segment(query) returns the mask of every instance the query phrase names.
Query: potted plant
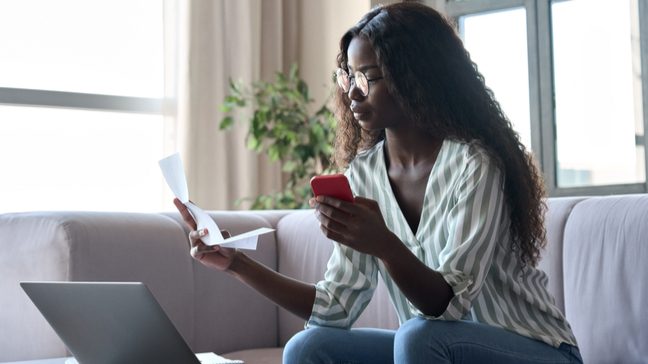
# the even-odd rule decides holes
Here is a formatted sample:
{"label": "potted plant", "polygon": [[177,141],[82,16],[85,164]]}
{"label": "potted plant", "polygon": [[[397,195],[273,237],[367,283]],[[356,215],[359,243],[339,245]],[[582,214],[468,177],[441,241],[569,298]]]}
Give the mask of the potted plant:
{"label": "potted plant", "polygon": [[298,67],[294,64],[287,75],[277,71],[274,82],[256,82],[246,86],[240,82],[234,82],[230,80],[229,91],[221,108],[226,115],[220,122],[220,129],[228,129],[235,123],[234,110],[251,108],[252,114],[248,121],[247,147],[259,153],[267,154],[272,161],[280,163],[287,179],[282,190],[271,194],[252,197],[252,209],[288,209],[308,207],[308,199],[312,196],[309,181],[312,176],[332,172],[331,159],[334,141],[335,119],[330,109],[324,104],[313,113],[309,111],[309,105],[314,102],[310,97],[307,84],[298,76]]}

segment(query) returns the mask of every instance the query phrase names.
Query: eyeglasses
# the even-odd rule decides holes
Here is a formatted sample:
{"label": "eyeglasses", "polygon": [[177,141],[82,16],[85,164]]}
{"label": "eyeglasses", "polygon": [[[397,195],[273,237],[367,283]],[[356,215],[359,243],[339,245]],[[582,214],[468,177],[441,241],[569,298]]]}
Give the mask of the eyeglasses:
{"label": "eyeglasses", "polygon": [[356,71],[351,77],[348,72],[340,67],[336,71],[336,78],[338,86],[347,94],[351,88],[355,86],[361,91],[363,97],[368,96],[369,92],[369,83],[375,81],[382,79],[384,77],[377,77],[370,79],[361,71]]}

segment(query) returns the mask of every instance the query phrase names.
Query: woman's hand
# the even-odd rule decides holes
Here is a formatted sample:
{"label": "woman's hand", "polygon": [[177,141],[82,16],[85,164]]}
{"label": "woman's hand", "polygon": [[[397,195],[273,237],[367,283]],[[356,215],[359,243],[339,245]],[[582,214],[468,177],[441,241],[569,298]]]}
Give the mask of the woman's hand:
{"label": "woman's hand", "polygon": [[[176,198],[174,204],[180,213],[183,219],[190,229],[189,238],[191,247],[190,252],[191,256],[206,266],[213,268],[220,271],[227,271],[236,257],[237,249],[225,248],[218,246],[207,246],[200,240],[210,232],[205,229],[197,230],[197,226],[195,221],[184,204],[180,200]],[[224,238],[230,237],[230,233],[226,230],[220,230]]]}
{"label": "woman's hand", "polygon": [[311,207],[315,208],[317,217],[324,235],[333,240],[357,250],[377,257],[381,259],[390,251],[389,246],[401,241],[387,228],[377,202],[373,200],[361,197],[355,197],[353,204],[331,197],[319,196],[309,201]]}

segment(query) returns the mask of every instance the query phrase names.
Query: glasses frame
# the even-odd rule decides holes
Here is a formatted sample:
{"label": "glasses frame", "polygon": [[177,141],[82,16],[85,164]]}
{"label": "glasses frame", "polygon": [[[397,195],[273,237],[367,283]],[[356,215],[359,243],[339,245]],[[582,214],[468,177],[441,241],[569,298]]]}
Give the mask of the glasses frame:
{"label": "glasses frame", "polygon": [[383,76],[372,78],[368,78],[364,72],[360,71],[356,71],[352,73],[354,77],[351,77],[348,71],[342,68],[338,68],[335,73],[337,85],[343,91],[348,94],[351,89],[355,87],[359,89],[363,97],[368,96],[370,91],[369,83],[378,80],[383,79]]}

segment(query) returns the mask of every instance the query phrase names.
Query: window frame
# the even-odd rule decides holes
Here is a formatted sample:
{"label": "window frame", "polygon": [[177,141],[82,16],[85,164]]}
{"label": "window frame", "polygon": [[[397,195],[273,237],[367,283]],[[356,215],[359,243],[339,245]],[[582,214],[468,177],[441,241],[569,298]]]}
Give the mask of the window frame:
{"label": "window frame", "polygon": [[[532,150],[544,176],[547,193],[550,197],[648,193],[648,141],[646,140],[648,132],[648,76],[642,73],[641,85],[642,93],[642,108],[644,135],[635,135],[637,145],[644,145],[644,169],[646,173],[646,181],[641,183],[621,184],[574,187],[559,187],[557,179],[556,121],[553,67],[551,13],[552,0],[423,0],[422,2],[443,12],[458,24],[458,17],[516,8],[525,8],[527,21],[527,38],[528,56],[531,135]],[[639,48],[641,69],[648,70],[648,3],[644,1],[630,0],[633,6],[637,6],[640,38]]]}
{"label": "window frame", "polygon": [[[88,110],[163,115],[173,102],[164,96],[158,98],[102,94],[55,90],[43,88],[20,88],[0,86],[0,105],[49,107]],[[161,4],[163,17],[163,37],[177,31],[179,5],[177,0],[163,0]],[[165,62],[171,60],[167,53],[175,51],[175,47],[169,47],[165,45],[164,50]],[[164,66],[166,74],[172,68],[175,72],[175,64]],[[175,73],[174,77],[165,81],[169,83],[175,83]],[[164,88],[174,87],[174,85],[168,84]]]}
{"label": "window frame", "polygon": [[109,95],[60,91],[55,91],[43,89],[32,89],[0,87],[0,105],[54,107],[91,110],[124,112],[131,113],[162,114],[164,99],[160,98],[151,98]]}

